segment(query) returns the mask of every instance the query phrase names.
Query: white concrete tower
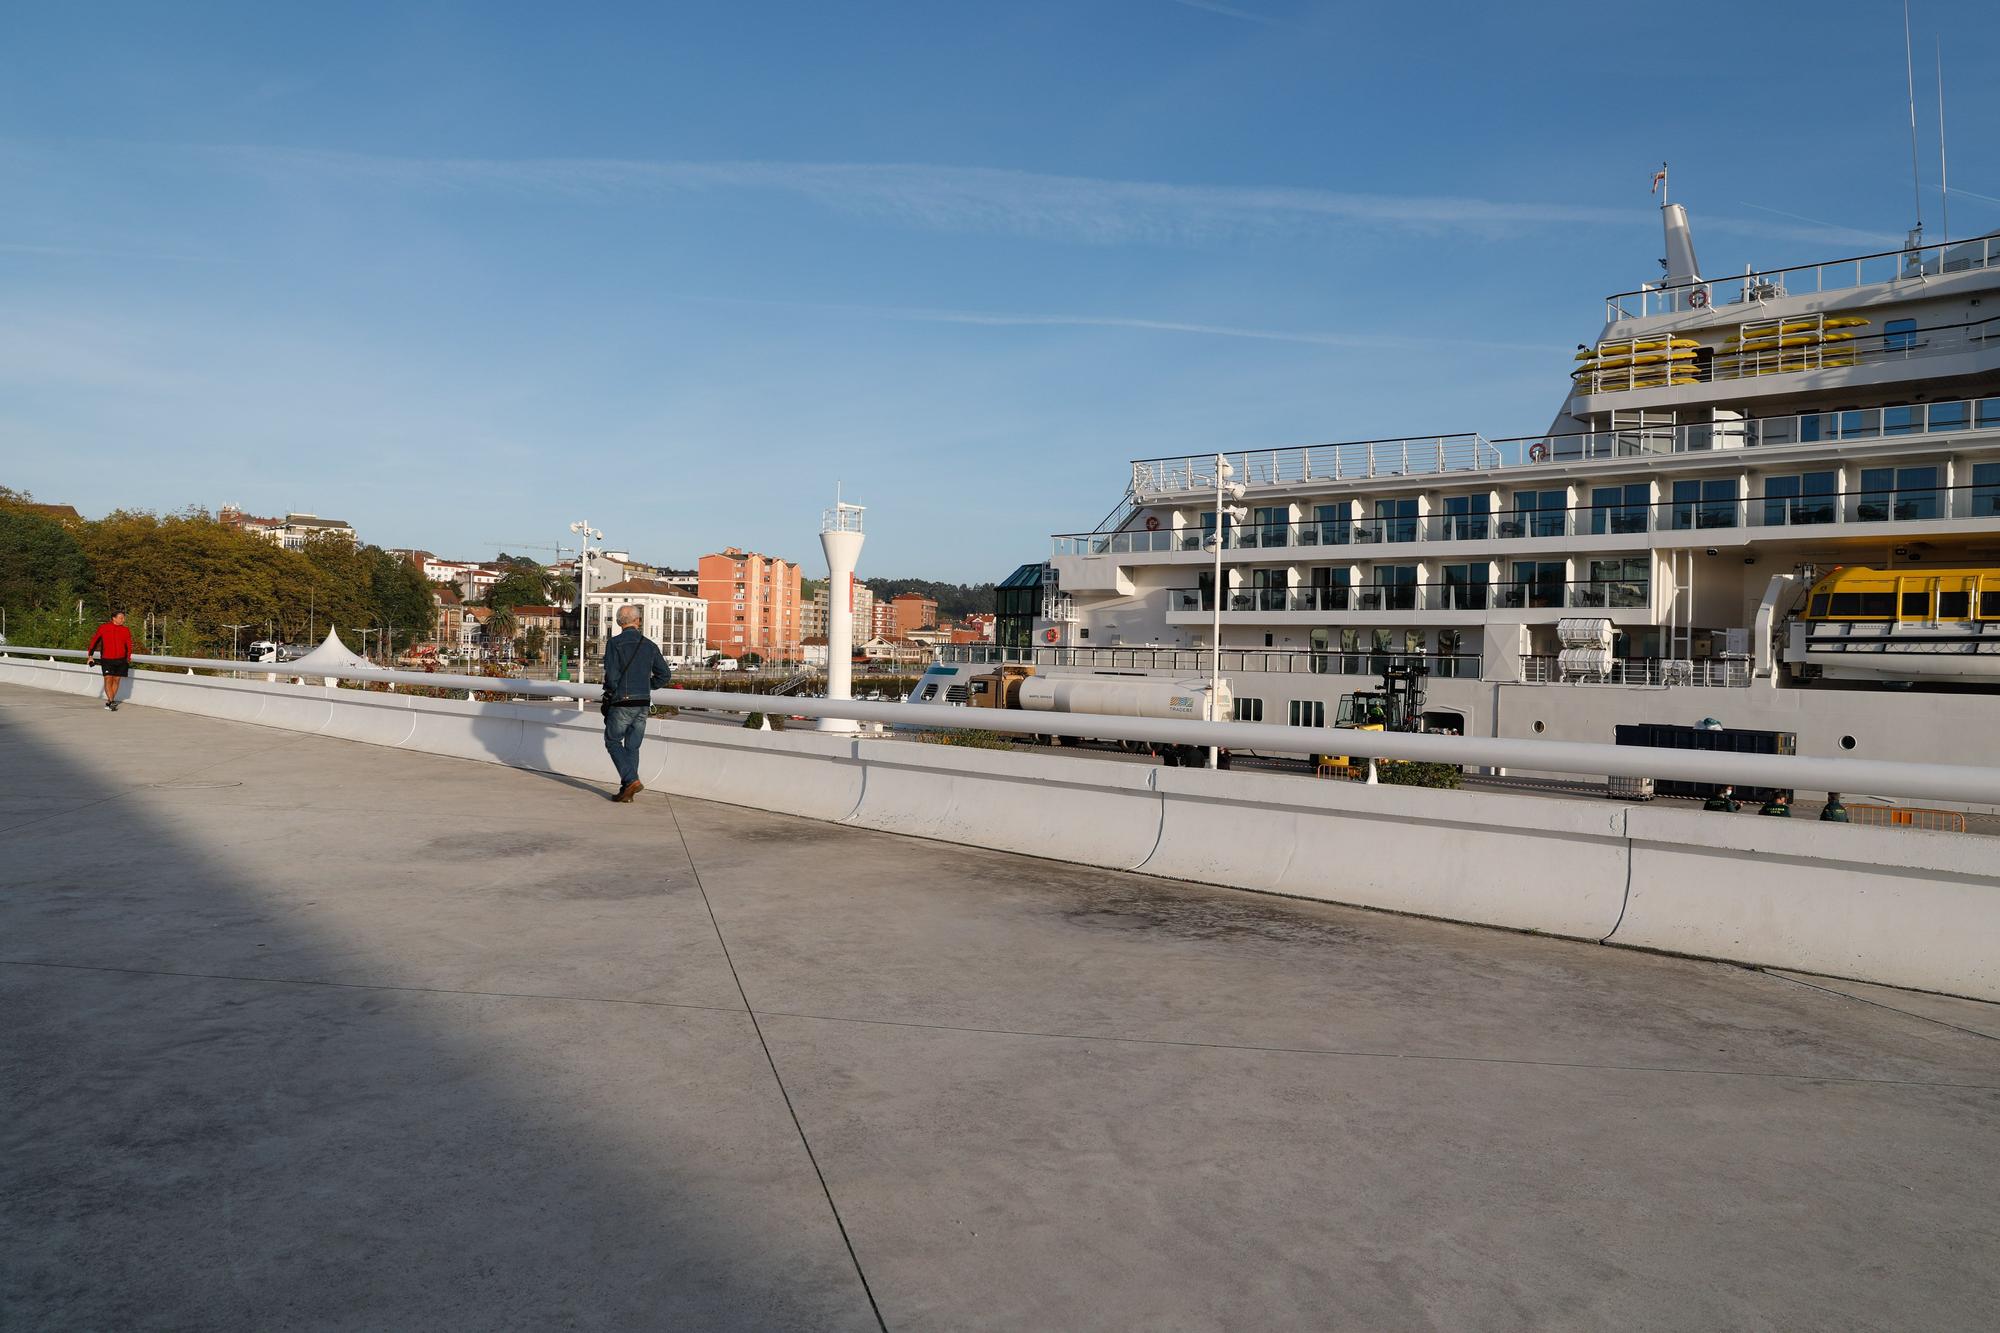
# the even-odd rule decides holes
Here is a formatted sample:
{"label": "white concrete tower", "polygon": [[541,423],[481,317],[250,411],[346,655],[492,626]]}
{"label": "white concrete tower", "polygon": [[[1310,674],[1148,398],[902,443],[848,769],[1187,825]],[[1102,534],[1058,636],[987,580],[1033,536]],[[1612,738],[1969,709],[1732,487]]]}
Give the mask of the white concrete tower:
{"label": "white concrete tower", "polygon": [[[852,581],[865,536],[863,528],[864,507],[837,500],[836,506],[823,514],[821,540],[829,571],[827,632],[828,648],[828,699],[852,699],[853,615]],[[820,730],[851,733],[858,730],[858,724],[850,719],[825,718],[821,720]]]}

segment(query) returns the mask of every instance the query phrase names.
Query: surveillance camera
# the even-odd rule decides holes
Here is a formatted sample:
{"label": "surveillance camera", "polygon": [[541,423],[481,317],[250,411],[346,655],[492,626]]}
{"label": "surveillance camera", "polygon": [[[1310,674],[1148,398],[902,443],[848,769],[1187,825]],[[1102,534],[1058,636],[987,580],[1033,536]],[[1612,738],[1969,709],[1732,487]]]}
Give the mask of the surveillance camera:
{"label": "surveillance camera", "polygon": [[1718,548],[1710,547],[1705,550],[1705,555],[1712,557],[1718,555]]}

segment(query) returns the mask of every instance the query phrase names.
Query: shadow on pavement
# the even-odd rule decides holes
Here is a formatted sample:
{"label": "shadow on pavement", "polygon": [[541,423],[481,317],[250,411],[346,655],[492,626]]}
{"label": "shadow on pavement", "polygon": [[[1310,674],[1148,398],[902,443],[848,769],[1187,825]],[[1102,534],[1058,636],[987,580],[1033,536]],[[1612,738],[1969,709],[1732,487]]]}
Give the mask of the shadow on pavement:
{"label": "shadow on pavement", "polygon": [[[355,941],[330,938],[306,917],[307,900],[342,887],[312,877],[313,846],[296,847],[297,881],[253,884],[230,871],[230,846],[205,846],[103,776],[102,753],[52,744],[46,708],[0,714],[7,764],[0,780],[0,1328],[875,1327],[864,1297],[744,1014],[721,1008],[312,981],[355,965]],[[118,744],[66,715],[78,747]],[[173,799],[202,800],[191,779]]]}

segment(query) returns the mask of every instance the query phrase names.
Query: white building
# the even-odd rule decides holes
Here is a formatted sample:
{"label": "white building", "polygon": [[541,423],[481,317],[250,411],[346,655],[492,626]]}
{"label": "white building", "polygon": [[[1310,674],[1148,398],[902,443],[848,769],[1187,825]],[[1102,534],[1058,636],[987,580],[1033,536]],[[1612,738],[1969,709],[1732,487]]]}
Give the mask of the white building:
{"label": "white building", "polygon": [[604,587],[591,589],[586,610],[586,638],[595,646],[603,643],[607,632],[616,633],[616,611],[625,604],[641,608],[641,632],[658,643],[669,663],[682,664],[703,660],[709,652],[706,646],[708,605],[704,599],[685,595],[677,587],[655,579],[629,579]]}
{"label": "white building", "polygon": [[267,518],[250,515],[233,505],[223,505],[217,516],[222,523],[263,538],[287,550],[300,550],[309,542],[321,537],[339,537],[352,544],[357,541],[356,529],[342,520],[322,518],[309,512],[290,513],[281,518]]}

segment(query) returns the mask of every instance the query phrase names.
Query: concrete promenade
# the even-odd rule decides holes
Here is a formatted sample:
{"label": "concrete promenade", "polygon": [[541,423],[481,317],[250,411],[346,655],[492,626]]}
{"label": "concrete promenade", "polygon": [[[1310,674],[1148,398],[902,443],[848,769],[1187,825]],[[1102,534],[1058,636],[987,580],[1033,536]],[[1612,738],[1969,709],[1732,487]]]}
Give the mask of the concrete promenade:
{"label": "concrete promenade", "polygon": [[0,686],[0,1329],[987,1328],[1987,1328],[2000,1300],[2000,1007],[1147,879],[650,794],[623,808],[575,780],[153,710]]}

